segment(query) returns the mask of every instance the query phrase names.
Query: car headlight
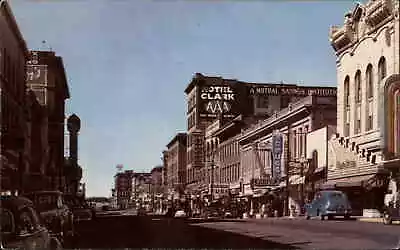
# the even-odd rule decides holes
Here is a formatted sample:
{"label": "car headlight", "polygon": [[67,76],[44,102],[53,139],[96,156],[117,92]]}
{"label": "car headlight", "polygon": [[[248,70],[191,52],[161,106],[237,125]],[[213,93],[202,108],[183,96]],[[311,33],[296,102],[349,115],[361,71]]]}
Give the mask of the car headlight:
{"label": "car headlight", "polygon": [[330,206],[330,202],[329,200],[326,204],[325,208],[328,209]]}

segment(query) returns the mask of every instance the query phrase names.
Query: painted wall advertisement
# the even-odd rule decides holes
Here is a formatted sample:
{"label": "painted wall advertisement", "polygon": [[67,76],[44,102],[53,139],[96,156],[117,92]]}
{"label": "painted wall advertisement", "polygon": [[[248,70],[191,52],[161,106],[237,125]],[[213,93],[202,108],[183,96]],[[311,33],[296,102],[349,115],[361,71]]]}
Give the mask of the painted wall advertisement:
{"label": "painted wall advertisement", "polygon": [[250,96],[256,94],[260,95],[277,96],[306,96],[313,95],[323,97],[337,97],[337,91],[336,87],[313,87],[293,86],[287,87],[273,86],[269,87],[265,86],[261,86],[259,87],[253,87],[249,89]]}
{"label": "painted wall advertisement", "polygon": [[272,177],[275,179],[280,179],[282,175],[281,172],[281,163],[283,148],[283,138],[282,134],[278,133],[277,133],[273,135],[272,142],[272,161],[273,159],[272,166]]}
{"label": "painted wall advertisement", "polygon": [[215,118],[220,116],[221,114],[223,118],[231,118],[235,116],[237,112],[235,109],[235,105],[238,100],[238,94],[232,86],[224,85],[213,85],[207,86],[202,87],[200,94],[201,108],[200,113],[200,117]]}

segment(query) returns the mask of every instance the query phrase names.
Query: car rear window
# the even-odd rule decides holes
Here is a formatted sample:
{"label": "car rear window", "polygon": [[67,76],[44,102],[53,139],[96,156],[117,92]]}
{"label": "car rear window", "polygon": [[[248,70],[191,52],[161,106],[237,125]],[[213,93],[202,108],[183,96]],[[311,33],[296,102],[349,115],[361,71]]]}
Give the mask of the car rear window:
{"label": "car rear window", "polygon": [[329,193],[329,196],[328,194],[329,199],[338,200],[347,200],[347,196],[343,193],[339,192],[331,192],[333,193]]}
{"label": "car rear window", "polygon": [[57,206],[58,196],[52,195],[38,195],[36,201],[36,206],[39,211],[44,211],[51,210],[57,208]]}

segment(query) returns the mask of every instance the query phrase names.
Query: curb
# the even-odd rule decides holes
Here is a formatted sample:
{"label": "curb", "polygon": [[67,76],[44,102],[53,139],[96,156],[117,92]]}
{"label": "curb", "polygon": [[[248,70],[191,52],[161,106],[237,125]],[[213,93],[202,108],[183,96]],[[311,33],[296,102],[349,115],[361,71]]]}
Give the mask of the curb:
{"label": "curb", "polygon": [[[362,222],[377,223],[382,223],[383,225],[383,218],[358,218],[357,220]],[[400,223],[400,221],[392,221],[391,225],[392,224],[396,224],[399,225]]]}
{"label": "curb", "polygon": [[357,218],[357,220],[363,222],[378,223],[383,223],[383,218]]}

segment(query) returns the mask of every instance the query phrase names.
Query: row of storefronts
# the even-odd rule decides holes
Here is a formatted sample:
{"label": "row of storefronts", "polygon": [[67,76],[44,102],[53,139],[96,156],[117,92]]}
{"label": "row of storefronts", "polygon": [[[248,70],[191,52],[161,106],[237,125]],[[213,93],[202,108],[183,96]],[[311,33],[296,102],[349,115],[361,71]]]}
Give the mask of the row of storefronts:
{"label": "row of storefronts", "polygon": [[165,171],[170,171],[169,185],[174,185],[173,175],[184,174],[177,183],[185,186],[184,191],[192,209],[197,209],[211,200],[223,200],[227,197],[243,204],[245,212],[255,214],[264,206],[273,206],[278,214],[288,214],[293,208],[299,212],[305,203],[311,200],[317,191],[325,189],[339,189],[347,193],[352,203],[355,213],[364,214],[366,210],[381,210],[389,180],[400,167],[399,126],[400,66],[400,39],[399,2],[389,0],[375,0],[356,4],[351,12],[346,14],[343,27],[332,26],[329,35],[329,40],[337,57],[337,87],[304,86],[282,83],[249,83],[236,80],[207,76],[197,73],[185,90],[187,97],[187,133],[179,135],[185,137],[185,147],[181,147],[174,156],[186,154],[183,161],[165,166]]}

